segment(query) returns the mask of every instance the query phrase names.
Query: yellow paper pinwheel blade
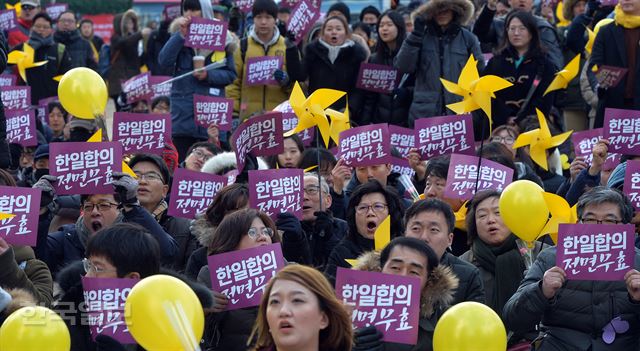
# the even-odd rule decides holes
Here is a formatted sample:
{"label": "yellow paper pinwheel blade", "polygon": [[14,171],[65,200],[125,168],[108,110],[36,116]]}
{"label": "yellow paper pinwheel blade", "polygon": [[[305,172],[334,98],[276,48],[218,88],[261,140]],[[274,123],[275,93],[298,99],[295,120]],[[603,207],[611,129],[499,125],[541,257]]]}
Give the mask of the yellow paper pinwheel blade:
{"label": "yellow paper pinwheel blade", "polygon": [[536,113],[539,124],[540,135],[540,139],[547,139],[551,138],[550,130],[549,130],[546,118],[542,112],[538,109],[536,107]]}
{"label": "yellow paper pinwheel blade", "polygon": [[567,64],[561,74],[562,74],[565,79],[570,82],[572,80],[576,77],[579,71],[580,65],[581,54],[578,54]]}
{"label": "yellow paper pinwheel blade", "polygon": [[517,138],[513,145],[513,149],[516,149],[523,146],[530,145],[537,140],[537,137],[539,133],[539,129],[535,129],[535,130],[520,134]]}
{"label": "yellow paper pinwheel blade", "polygon": [[98,129],[86,142],[102,142],[102,129]]}
{"label": "yellow paper pinwheel blade", "polygon": [[540,235],[549,234],[554,242],[557,243],[557,236],[559,224],[566,223],[571,223],[571,210],[569,205],[565,199],[553,193],[543,192],[543,197],[551,215],[551,217],[543,229],[541,230]]}
{"label": "yellow paper pinwheel blade", "polygon": [[330,140],[330,127],[324,109],[319,105],[313,105],[310,107],[312,116],[313,116],[314,124],[317,125],[325,145],[328,145]]}
{"label": "yellow paper pinwheel blade", "polygon": [[[304,169],[304,173],[310,172],[311,171],[318,167],[318,165],[315,165],[308,167]],[[277,162],[276,165],[278,165]]]}
{"label": "yellow paper pinwheel blade", "polygon": [[293,107],[294,105],[301,106],[303,105],[306,99],[302,90],[298,82],[296,81],[292,90],[289,100],[291,106]]}
{"label": "yellow paper pinwheel blade", "polygon": [[15,50],[10,52],[7,58],[7,63],[12,64],[17,64],[26,57],[26,54],[23,52],[21,51]]}
{"label": "yellow paper pinwheel blade", "polygon": [[0,214],[0,220],[3,220],[10,219],[16,216],[15,214],[1,213]]}
{"label": "yellow paper pinwheel blade", "polygon": [[[502,90],[514,85],[512,83],[498,76],[492,75],[488,75],[480,78],[475,85],[475,91],[485,91],[494,93],[494,92]],[[496,96],[492,94],[492,98]]]}
{"label": "yellow paper pinwheel blade", "polygon": [[548,165],[546,151],[547,149],[545,143],[538,142],[531,145],[530,150],[530,156],[533,161],[545,170],[548,170]]}
{"label": "yellow paper pinwheel blade", "polygon": [[463,89],[458,85],[443,78],[440,78],[440,80],[445,89],[451,93],[456,95],[463,96],[463,97],[468,96],[468,91]]}
{"label": "yellow paper pinwheel blade", "polygon": [[308,103],[311,105],[319,105],[323,110],[329,107],[341,98],[346,94],[345,92],[332,89],[318,89],[311,94],[308,99]]}
{"label": "yellow paper pinwheel blade", "polygon": [[358,260],[356,259],[345,259],[346,262],[353,267],[354,266],[355,266]]}
{"label": "yellow paper pinwheel blade", "polygon": [[465,65],[462,70],[460,75],[458,79],[458,86],[465,90],[470,91],[471,89],[471,85],[480,78],[477,67],[477,62],[472,54],[470,55]]}
{"label": "yellow paper pinwheel blade", "polygon": [[[28,66],[25,68],[30,68],[37,67],[41,66],[47,63],[49,61],[47,60],[43,61],[41,61],[33,63],[32,63]],[[61,75],[60,77],[62,77]]]}
{"label": "yellow paper pinwheel blade", "polygon": [[390,239],[390,216],[387,216],[380,224],[376,230],[374,235],[375,251],[381,251],[389,243]]}
{"label": "yellow paper pinwheel blade", "polygon": [[467,205],[466,207],[467,203],[466,201],[460,208],[457,212],[454,213],[455,217],[455,228],[457,228],[461,230],[466,231],[466,225]]}
{"label": "yellow paper pinwheel blade", "polygon": [[126,162],[123,161],[122,164],[122,170],[124,173],[129,174],[132,178],[137,179],[137,175],[135,173],[129,166]]}
{"label": "yellow paper pinwheel blade", "polygon": [[330,136],[336,145],[339,145],[339,136],[341,132],[349,129],[350,127],[348,116],[348,104],[344,114],[343,113],[330,109],[325,110],[325,113],[331,118],[330,127]]}
{"label": "yellow paper pinwheel blade", "polygon": [[561,134],[551,137],[549,143],[549,148],[556,147],[564,143],[570,136],[573,132],[572,130]]}

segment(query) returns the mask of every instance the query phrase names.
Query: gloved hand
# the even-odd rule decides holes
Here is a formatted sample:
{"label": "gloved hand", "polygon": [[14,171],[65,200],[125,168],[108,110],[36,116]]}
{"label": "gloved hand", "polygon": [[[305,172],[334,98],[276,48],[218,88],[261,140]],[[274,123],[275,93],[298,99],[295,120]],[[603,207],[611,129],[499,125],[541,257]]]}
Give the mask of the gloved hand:
{"label": "gloved hand", "polygon": [[585,14],[587,17],[593,17],[595,13],[595,12],[599,10],[601,6],[601,4],[599,0],[589,0],[587,3],[586,7]]}
{"label": "gloved hand", "polygon": [[121,172],[114,172],[112,175],[113,181],[112,183],[122,205],[139,205],[137,197],[138,182],[128,174]]}
{"label": "gloved hand", "polygon": [[277,229],[283,231],[283,240],[298,241],[304,239],[304,233],[300,222],[293,214],[289,213],[281,213],[278,214],[275,222]]}
{"label": "gloved hand", "polygon": [[416,35],[417,36],[423,36],[425,32],[427,23],[425,18],[422,16],[416,16],[414,19],[414,26],[412,34]]}
{"label": "gloved hand", "polygon": [[127,351],[121,343],[109,336],[100,334],[96,336],[95,341],[97,345],[96,350],[99,351]]}
{"label": "gloved hand", "polygon": [[354,347],[351,349],[354,351],[383,351],[382,337],[382,333],[375,328],[375,326],[368,326],[370,327],[359,328],[354,331]]}
{"label": "gloved hand", "polygon": [[40,189],[42,192],[40,204],[41,208],[49,206],[53,202],[55,195],[55,190],[52,184],[58,181],[57,176],[48,175],[44,175],[31,187],[35,189]]}
{"label": "gloved hand", "polygon": [[314,222],[315,231],[320,238],[327,238],[332,236],[333,232],[333,222],[331,217],[328,212],[324,211],[318,211],[313,213],[316,217],[315,224]]}
{"label": "gloved hand", "polygon": [[273,75],[275,80],[278,81],[279,84],[283,86],[287,85],[289,82],[289,78],[288,74],[284,71],[280,69],[276,69]]}

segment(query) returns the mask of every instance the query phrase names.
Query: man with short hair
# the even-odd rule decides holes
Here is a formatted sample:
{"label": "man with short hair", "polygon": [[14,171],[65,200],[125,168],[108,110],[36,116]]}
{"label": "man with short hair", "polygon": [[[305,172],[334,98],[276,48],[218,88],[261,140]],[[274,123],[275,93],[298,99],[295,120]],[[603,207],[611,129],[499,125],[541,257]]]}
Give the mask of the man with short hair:
{"label": "man with short hair", "polygon": [[485,299],[483,283],[478,268],[473,265],[458,258],[447,250],[452,244],[454,235],[455,216],[450,206],[446,203],[438,199],[427,199],[414,202],[407,210],[404,217],[405,229],[405,236],[422,240],[430,246],[436,254],[440,263],[450,267],[459,279],[460,283],[455,294],[453,304],[468,301],[473,301],[484,303]]}
{"label": "man with short hair", "polygon": [[40,5],[38,0],[22,0],[20,3],[21,10],[20,15],[17,20],[17,28],[8,33],[8,43],[10,48],[15,48],[16,46],[25,42],[29,39],[29,34],[32,28],[34,18],[40,11]]}
{"label": "man with short hair", "polygon": [[56,42],[64,45],[71,58],[72,63],[71,68],[86,67],[97,71],[97,60],[89,42],[82,37],[77,27],[77,21],[75,13],[69,10],[62,13],[57,21],[57,29],[54,35],[54,39]]}
{"label": "man with short hair", "polygon": [[[557,247],[551,247],[541,252],[527,273],[516,292],[505,305],[502,316],[507,329],[516,332],[527,332],[542,323],[545,331],[540,341],[546,350],[637,350],[640,345],[640,329],[638,325],[640,313],[640,251],[635,248],[634,265],[625,273],[624,280],[614,281],[599,281],[567,280],[565,271],[556,265]],[[603,187],[596,187],[580,197],[577,206],[577,212],[580,223],[591,224],[629,224],[633,216],[633,208],[629,200],[619,191]],[[609,335],[608,328],[612,329],[613,335]],[[623,331],[622,325],[628,326]]]}
{"label": "man with short hair", "polygon": [[181,166],[186,169],[199,172],[202,168],[205,163],[215,155],[221,153],[221,149],[214,144],[206,142],[195,142],[189,149],[186,157],[184,161]]}
{"label": "man with short hair", "polygon": [[92,45],[92,50],[94,50],[94,54],[96,58],[96,62],[99,58],[99,54],[100,50],[104,44],[104,42],[102,38],[94,34],[94,24],[92,20],[88,19],[82,19],[80,22],[79,28],[81,36],[86,40]]}

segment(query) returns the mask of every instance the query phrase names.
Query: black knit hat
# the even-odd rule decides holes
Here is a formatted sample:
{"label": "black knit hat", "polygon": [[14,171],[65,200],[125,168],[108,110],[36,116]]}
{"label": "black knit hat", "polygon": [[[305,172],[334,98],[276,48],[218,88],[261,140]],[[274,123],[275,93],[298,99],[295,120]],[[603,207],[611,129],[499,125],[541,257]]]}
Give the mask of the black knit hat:
{"label": "black knit hat", "polygon": [[252,13],[254,17],[262,13],[266,13],[271,16],[275,19],[277,18],[278,10],[278,5],[272,0],[256,0],[253,5],[252,9]]}
{"label": "black knit hat", "polygon": [[371,5],[369,5],[362,9],[361,13],[359,18],[361,22],[363,21],[363,17],[367,14],[372,14],[376,16],[376,18],[380,17],[380,11],[375,7]]}
{"label": "black knit hat", "polygon": [[346,18],[349,23],[351,20],[349,7],[345,4],[341,2],[336,2],[338,3],[335,3],[328,9],[327,14],[331,13],[333,11],[338,11],[342,13]]}

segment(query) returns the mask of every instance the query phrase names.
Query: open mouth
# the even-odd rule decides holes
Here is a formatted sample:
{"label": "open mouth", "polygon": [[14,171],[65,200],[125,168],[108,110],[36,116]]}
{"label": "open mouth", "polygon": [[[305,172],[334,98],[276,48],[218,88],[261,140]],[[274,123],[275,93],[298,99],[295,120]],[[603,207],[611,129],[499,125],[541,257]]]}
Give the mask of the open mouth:
{"label": "open mouth", "polygon": [[488,231],[490,235],[494,235],[498,233],[499,232],[499,228],[495,227],[490,227]]}
{"label": "open mouth", "polygon": [[331,36],[330,39],[330,43],[332,44],[336,44],[338,43],[338,39],[337,36]]}
{"label": "open mouth", "polygon": [[293,325],[287,321],[283,321],[279,323],[279,329],[285,331],[291,330],[293,327]]}
{"label": "open mouth", "polygon": [[102,223],[98,221],[94,221],[92,222],[91,223],[91,227],[95,233],[96,232],[99,231],[102,227]]}
{"label": "open mouth", "polygon": [[302,209],[304,210],[302,211],[308,210],[312,208],[311,206],[307,206],[303,205]]}
{"label": "open mouth", "polygon": [[374,221],[368,221],[366,225],[367,225],[367,229],[372,230],[376,228],[377,228],[377,223]]}

